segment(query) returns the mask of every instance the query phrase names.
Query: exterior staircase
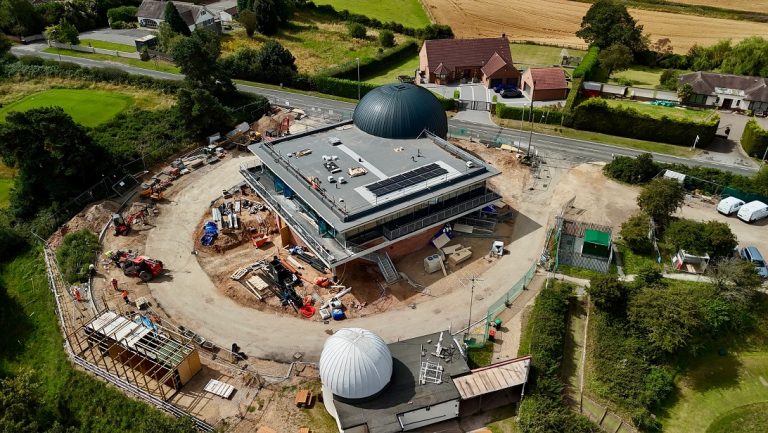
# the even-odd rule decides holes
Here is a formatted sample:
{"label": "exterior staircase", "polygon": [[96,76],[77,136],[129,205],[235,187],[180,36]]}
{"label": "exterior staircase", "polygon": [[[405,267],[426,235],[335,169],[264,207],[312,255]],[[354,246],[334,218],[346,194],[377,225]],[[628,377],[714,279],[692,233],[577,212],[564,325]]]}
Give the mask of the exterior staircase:
{"label": "exterior staircase", "polygon": [[394,283],[400,279],[400,276],[388,254],[384,251],[377,251],[366,254],[360,258],[373,262],[377,264],[385,280],[389,284]]}

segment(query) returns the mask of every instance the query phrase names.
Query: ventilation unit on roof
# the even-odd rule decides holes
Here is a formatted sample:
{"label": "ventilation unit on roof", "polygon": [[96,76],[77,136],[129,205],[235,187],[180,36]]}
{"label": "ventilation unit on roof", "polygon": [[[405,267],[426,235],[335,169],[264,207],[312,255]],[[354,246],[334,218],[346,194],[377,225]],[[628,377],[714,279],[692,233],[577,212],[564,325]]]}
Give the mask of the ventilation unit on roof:
{"label": "ventilation unit on roof", "polygon": [[338,177],[337,180],[339,184],[345,184],[347,182],[345,178],[343,177]]}
{"label": "ventilation unit on roof", "polygon": [[328,140],[329,144],[333,146],[336,146],[342,144],[342,141],[337,137],[330,137]]}
{"label": "ventilation unit on roof", "polygon": [[329,183],[334,183],[336,182],[336,178],[333,176],[328,176],[327,179]]}
{"label": "ventilation unit on roof", "polygon": [[472,168],[473,166],[473,162],[471,161],[466,161],[466,167],[468,168]]}

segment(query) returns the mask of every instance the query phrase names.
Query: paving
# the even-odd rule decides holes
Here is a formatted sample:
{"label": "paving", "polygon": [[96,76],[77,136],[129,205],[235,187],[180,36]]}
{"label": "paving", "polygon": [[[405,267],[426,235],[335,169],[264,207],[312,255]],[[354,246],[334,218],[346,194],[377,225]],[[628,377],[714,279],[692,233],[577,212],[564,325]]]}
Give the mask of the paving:
{"label": "paving", "polygon": [[128,45],[135,46],[135,39],[154,33],[145,29],[114,29],[106,28],[104,29],[98,29],[84,32],[79,35],[80,39],[91,39]]}

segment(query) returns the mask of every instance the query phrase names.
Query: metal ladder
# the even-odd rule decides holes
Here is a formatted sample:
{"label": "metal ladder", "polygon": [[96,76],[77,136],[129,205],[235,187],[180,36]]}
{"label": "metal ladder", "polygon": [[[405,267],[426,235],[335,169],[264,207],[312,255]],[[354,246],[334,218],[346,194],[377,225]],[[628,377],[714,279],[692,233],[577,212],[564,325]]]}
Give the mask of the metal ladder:
{"label": "metal ladder", "polygon": [[394,264],[389,256],[386,252],[382,251],[383,252],[372,252],[361,257],[377,264],[384,278],[387,283],[393,283],[399,280],[400,276],[395,267]]}

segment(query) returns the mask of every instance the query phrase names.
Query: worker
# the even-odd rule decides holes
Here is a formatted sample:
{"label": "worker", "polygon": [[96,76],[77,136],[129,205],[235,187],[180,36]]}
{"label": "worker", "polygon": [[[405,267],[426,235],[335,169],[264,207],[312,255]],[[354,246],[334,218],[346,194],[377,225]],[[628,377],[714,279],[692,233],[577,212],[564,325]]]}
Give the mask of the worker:
{"label": "worker", "polygon": [[118,285],[118,280],[116,278],[112,278],[111,280],[111,284],[114,290],[119,290]]}
{"label": "worker", "polygon": [[73,286],[72,291],[74,297],[77,302],[81,301],[81,294],[79,289],[77,286]]}
{"label": "worker", "polygon": [[89,275],[92,279],[95,275],[96,273],[96,270],[94,264],[89,264],[88,270],[89,274]]}
{"label": "worker", "polygon": [[128,298],[128,294],[127,290],[122,290],[121,295],[121,296],[126,304],[130,304],[130,302]]}

